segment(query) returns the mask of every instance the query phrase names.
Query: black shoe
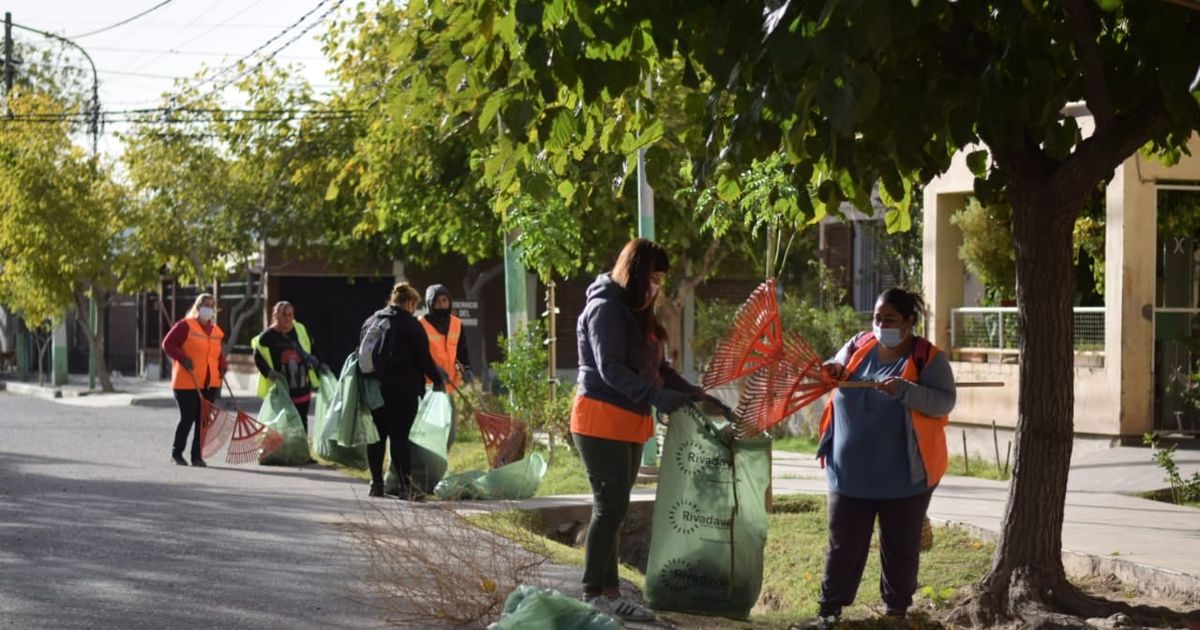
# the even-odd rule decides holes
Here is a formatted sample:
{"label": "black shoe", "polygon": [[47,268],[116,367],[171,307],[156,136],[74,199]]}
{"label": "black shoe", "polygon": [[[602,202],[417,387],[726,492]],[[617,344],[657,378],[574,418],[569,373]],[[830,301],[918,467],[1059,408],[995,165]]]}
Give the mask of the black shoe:
{"label": "black shoe", "polygon": [[383,497],[384,495],[383,486],[382,482],[371,482],[368,495],[371,497]]}
{"label": "black shoe", "polygon": [[188,462],[180,455],[176,454],[172,454],[172,461],[177,465],[183,466],[187,466]]}
{"label": "black shoe", "polygon": [[207,467],[206,462],[201,458],[197,456],[193,456],[191,460],[191,465],[195,467]]}

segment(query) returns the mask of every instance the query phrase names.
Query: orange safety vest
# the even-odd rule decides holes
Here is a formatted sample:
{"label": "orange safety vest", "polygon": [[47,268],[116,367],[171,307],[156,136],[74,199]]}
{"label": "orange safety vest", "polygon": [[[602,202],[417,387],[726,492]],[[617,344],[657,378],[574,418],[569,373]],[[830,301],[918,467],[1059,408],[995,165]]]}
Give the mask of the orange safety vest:
{"label": "orange safety vest", "polygon": [[[932,487],[938,484],[948,468],[948,454],[944,429],[948,424],[948,416],[930,417],[915,409],[909,408],[920,454],[925,468],[927,485]],[[864,335],[863,346],[857,347],[845,370],[845,374],[852,374],[878,342],[874,335]],[[824,410],[819,427],[818,443],[833,422],[833,401],[831,396]],[[901,376],[906,380],[917,383],[920,377],[916,363],[911,354],[903,368]],[[929,352],[926,362],[936,356],[940,350],[929,343]]]}
{"label": "orange safety vest", "polygon": [[[425,330],[430,342],[430,352],[436,365],[442,368],[448,376],[448,380],[446,384],[447,392],[452,394],[461,384],[461,378],[457,369],[457,350],[462,331],[462,320],[456,316],[451,315],[448,334],[443,335],[424,317],[419,319]],[[432,380],[427,377],[426,382],[431,384]]]}
{"label": "orange safety vest", "polygon": [[221,376],[219,367],[222,348],[223,331],[217,324],[213,324],[211,333],[206,333],[197,318],[187,318],[188,335],[182,346],[183,353],[192,361],[193,369],[191,376],[179,361],[173,361],[172,389],[185,390],[197,389],[197,384],[204,388],[219,387]]}
{"label": "orange safety vest", "polygon": [[653,420],[649,414],[639,414],[608,403],[584,396],[577,396],[572,407],[570,428],[571,432],[583,435],[625,442],[644,443],[654,434]]}

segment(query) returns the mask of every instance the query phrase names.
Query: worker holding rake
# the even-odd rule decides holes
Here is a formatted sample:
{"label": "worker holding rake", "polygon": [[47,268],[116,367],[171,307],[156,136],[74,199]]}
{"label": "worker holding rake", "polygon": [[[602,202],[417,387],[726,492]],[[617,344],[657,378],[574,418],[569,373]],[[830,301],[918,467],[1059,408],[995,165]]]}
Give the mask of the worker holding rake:
{"label": "worker holding rake", "polygon": [[172,462],[185,467],[189,463],[183,457],[189,431],[193,434],[190,456],[192,466],[205,468],[206,464],[201,455],[201,397],[214,402],[218,397],[223,376],[227,368],[226,357],[222,349],[223,331],[216,323],[216,303],[213,295],[204,292],[197,297],[187,315],[173,326],[163,340],[162,347],[164,354],[173,360],[172,388],[180,413],[172,449]]}
{"label": "worker holding rake", "polygon": [[853,337],[823,368],[827,377],[841,382],[823,414],[818,456],[825,466],[829,488],[828,503],[829,541],[821,593],[818,627],[833,627],[844,606],[853,603],[869,552],[874,525],[878,516],[883,571],[880,587],[888,616],[904,618],[916,590],[923,521],[932,494],[946,470],[948,458],[944,430],[956,399],[956,384],[946,355],[914,332],[925,303],[919,295],[893,287],[877,297],[872,330]]}

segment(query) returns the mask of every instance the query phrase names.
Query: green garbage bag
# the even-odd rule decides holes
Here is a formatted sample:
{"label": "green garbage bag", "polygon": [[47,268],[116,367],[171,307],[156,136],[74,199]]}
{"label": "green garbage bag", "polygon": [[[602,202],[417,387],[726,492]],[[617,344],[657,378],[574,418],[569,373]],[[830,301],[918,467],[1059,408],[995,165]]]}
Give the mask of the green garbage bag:
{"label": "green garbage bag", "polygon": [[429,391],[422,399],[412,428],[409,434],[409,443],[412,481],[422,492],[431,493],[446,474],[448,467],[448,442],[452,427],[452,411],[448,395],[444,392]]}
{"label": "green garbage bag", "polygon": [[770,479],[769,436],[738,440],[727,446],[719,430],[725,419],[714,420],[689,407],[687,412],[674,414],[667,430],[653,516],[650,551],[647,564],[645,598],[651,608],[722,616],[746,619],[760,594],[767,523],[764,495]]}
{"label": "green garbage bag", "polygon": [[623,626],[617,619],[583,602],[552,589],[542,589],[522,584],[507,597],[499,620],[488,626],[488,630],[620,630]]}
{"label": "green garbage bag", "polygon": [[336,426],[341,416],[340,409],[335,409],[335,403],[345,404],[339,397],[340,392],[337,379],[329,370],[323,368],[318,372],[319,381],[315,399],[315,417],[310,435],[313,453],[320,457],[354,469],[367,469],[367,464],[365,444],[353,446],[343,446],[336,443]]}
{"label": "green garbage bag", "polygon": [[331,400],[328,412],[331,419],[319,435],[324,442],[333,441],[344,447],[355,447],[379,442],[380,437],[371,416],[371,410],[382,404],[382,398],[377,379],[362,376],[357,367],[357,353],[351,353],[344,363],[337,384],[337,388]]}
{"label": "green garbage bag", "polygon": [[308,440],[300,414],[291,400],[287,388],[281,383],[272,381],[267,396],[263,401],[258,419],[269,429],[277,432],[283,436],[283,444],[273,451],[260,456],[259,463],[263,465],[301,465],[307,463],[310,459]]}
{"label": "green garbage bag", "polygon": [[523,459],[489,471],[470,471],[449,476],[435,486],[434,493],[440,498],[446,500],[508,500],[525,499],[534,496],[547,469],[546,460],[538,453],[533,453]]}
{"label": "green garbage bag", "polygon": [[[434,392],[430,390],[421,399],[417,414],[409,434],[409,444],[411,475],[414,485],[424,493],[433,493],[437,485],[444,477],[448,468],[448,440],[452,425],[451,416],[452,412],[448,395],[443,392]],[[393,467],[389,466],[384,481],[385,492],[393,494],[397,493],[400,487],[399,478]]]}

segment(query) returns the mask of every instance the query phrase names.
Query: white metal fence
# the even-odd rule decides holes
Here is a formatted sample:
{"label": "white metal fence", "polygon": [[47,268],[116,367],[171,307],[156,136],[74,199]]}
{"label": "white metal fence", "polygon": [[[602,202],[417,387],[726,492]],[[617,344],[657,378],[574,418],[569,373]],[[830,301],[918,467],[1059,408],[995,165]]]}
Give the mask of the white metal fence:
{"label": "white metal fence", "polygon": [[[1016,307],[965,307],[951,309],[950,331],[951,335],[951,347],[958,350],[977,350],[1015,355],[1020,342],[1020,335]],[[1074,347],[1077,352],[1104,352],[1104,329],[1105,307],[1075,307],[1074,311]]]}

